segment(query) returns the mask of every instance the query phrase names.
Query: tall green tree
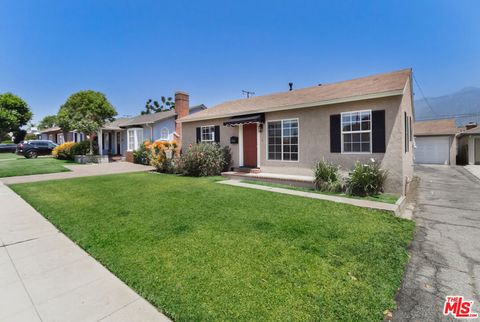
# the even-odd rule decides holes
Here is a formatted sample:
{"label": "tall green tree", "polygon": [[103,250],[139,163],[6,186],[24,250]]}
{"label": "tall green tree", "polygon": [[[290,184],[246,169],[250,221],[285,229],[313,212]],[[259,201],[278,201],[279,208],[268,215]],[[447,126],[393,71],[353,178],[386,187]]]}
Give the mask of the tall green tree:
{"label": "tall green tree", "polygon": [[57,116],[55,115],[47,115],[41,120],[38,126],[38,129],[43,130],[49,128],[53,128],[51,127],[57,126]]}
{"label": "tall green tree", "polygon": [[28,105],[24,100],[17,96],[11,93],[0,94],[0,138],[4,137],[7,133],[17,131],[23,126],[27,124],[31,119],[33,115]]}
{"label": "tall green tree", "polygon": [[112,121],[114,117],[117,113],[116,110],[103,93],[90,90],[80,91],[70,96],[65,103],[61,106],[57,116],[58,125],[65,131],[73,130],[74,129],[84,133],[89,134],[90,146],[90,154],[93,154],[93,137],[102,127],[107,121]]}
{"label": "tall green tree", "polygon": [[145,110],[141,112],[142,115],[156,113],[170,110],[175,108],[175,104],[174,100],[170,97],[161,96],[160,104],[158,101],[150,99],[146,102],[145,106]]}

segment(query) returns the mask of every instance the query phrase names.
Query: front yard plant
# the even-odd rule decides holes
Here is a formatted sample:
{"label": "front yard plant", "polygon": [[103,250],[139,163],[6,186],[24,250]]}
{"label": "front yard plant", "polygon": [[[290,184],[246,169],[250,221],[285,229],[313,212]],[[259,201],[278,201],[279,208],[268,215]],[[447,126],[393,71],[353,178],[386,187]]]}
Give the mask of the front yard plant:
{"label": "front yard plant", "polygon": [[[394,296],[400,284],[408,257],[407,248],[412,238],[414,223],[394,216],[390,213],[331,202],[217,184],[214,178],[199,178],[153,173],[127,174],[32,183],[10,186],[61,230],[126,283],[175,321],[382,321],[385,309],[392,311],[395,305]],[[113,187],[122,187],[108,196],[108,201],[104,193]]]}
{"label": "front yard plant", "polygon": [[321,191],[334,192],[338,192],[342,191],[343,187],[341,178],[339,172],[339,167],[328,161],[322,160],[317,163],[314,168],[314,182],[317,189]]}
{"label": "front yard plant", "polygon": [[351,172],[347,181],[347,192],[350,194],[362,196],[376,195],[382,193],[385,181],[388,175],[387,171],[380,168],[380,164],[373,159],[368,163],[363,163],[357,162],[354,168]]}
{"label": "front yard plant", "polygon": [[224,171],[230,167],[231,159],[231,154],[229,148],[223,148],[219,145],[214,143],[199,143],[189,146],[188,148],[182,156],[183,173],[188,176],[200,177],[201,176],[213,176],[220,175],[222,171]]}

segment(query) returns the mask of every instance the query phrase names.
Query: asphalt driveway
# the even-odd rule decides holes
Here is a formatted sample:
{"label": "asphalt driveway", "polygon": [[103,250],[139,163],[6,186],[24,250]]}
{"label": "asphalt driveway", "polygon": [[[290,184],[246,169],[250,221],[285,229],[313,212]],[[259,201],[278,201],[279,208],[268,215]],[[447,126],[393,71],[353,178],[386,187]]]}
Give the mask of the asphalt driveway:
{"label": "asphalt driveway", "polygon": [[412,254],[401,289],[397,297],[398,308],[393,314],[393,320],[398,321],[442,321],[455,320],[451,317],[446,318],[442,313],[446,295],[462,295],[465,299],[474,301],[473,310],[480,313],[480,180],[461,167],[435,166],[416,166],[415,171],[420,180],[414,196],[416,207],[414,213],[417,229],[411,248]]}

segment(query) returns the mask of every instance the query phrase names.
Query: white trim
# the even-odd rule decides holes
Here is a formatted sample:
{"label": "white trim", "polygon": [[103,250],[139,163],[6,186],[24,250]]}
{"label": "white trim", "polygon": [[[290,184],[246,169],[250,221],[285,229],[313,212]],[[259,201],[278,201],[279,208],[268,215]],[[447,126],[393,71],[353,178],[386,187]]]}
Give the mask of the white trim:
{"label": "white trim", "polygon": [[[160,130],[160,136],[159,140],[164,141],[168,141],[170,136],[170,133],[168,128],[166,127],[162,127]],[[162,135],[164,130],[166,130],[167,134],[167,136],[165,137]]]}
{"label": "white trim", "polygon": [[[201,126],[200,129],[200,142],[206,142],[208,143],[215,142],[215,125],[208,125],[204,126]],[[213,128],[213,131],[211,131],[212,137],[212,139],[210,140],[203,140],[203,128],[208,128],[206,127]]]}
{"label": "white trim", "polygon": [[[127,129],[127,151],[133,151],[139,148],[141,143],[143,143],[143,128],[141,127],[133,127]],[[133,132],[134,134],[134,135],[133,139],[134,147],[132,150],[130,147],[130,141],[129,132]],[[139,142],[138,134],[138,131],[142,131],[142,142]]]}
{"label": "white trim", "polygon": [[243,124],[242,124],[237,128],[239,129],[238,134],[239,142],[238,140],[239,148],[239,165],[241,168],[244,164],[244,160],[243,141]]}
{"label": "white trim", "polygon": [[178,119],[177,122],[183,123],[203,120],[207,120],[223,118],[234,116],[248,115],[254,113],[262,113],[295,109],[301,108],[316,107],[335,104],[357,101],[379,98],[394,96],[398,96],[403,95],[403,89],[395,90],[378,93],[363,95],[353,96],[345,98],[336,99],[312,102],[308,103],[296,104],[282,106],[270,107],[261,109],[244,111],[240,112],[235,112],[227,113],[219,115],[211,116],[197,116],[192,113],[192,117],[186,116],[182,119]]}
{"label": "white trim", "polygon": [[[372,140],[373,142],[372,133],[373,122],[372,119],[372,111],[371,109],[368,109],[364,110],[358,110],[342,112],[340,115],[341,140],[341,154],[372,154]],[[360,113],[360,114],[363,112],[369,112],[370,114],[370,130],[347,131],[346,133],[360,133],[358,134],[365,133],[370,133],[370,143],[369,152],[354,152],[352,151],[348,152],[344,152],[344,142],[343,133],[344,135],[343,126],[343,114]],[[360,121],[360,129],[361,127],[361,119]]]}
{"label": "white trim", "polygon": [[103,154],[103,150],[102,146],[103,140],[103,132],[101,128],[97,134],[97,139],[98,137],[97,141],[99,154],[101,157]]}
{"label": "white trim", "polygon": [[258,122],[256,127],[257,135],[257,168],[260,168],[260,154],[261,156],[260,147],[260,135],[259,128],[259,124]]}
{"label": "white trim", "polygon": [[[299,163],[300,161],[300,125],[299,118],[290,118],[286,119],[281,119],[269,120],[265,122],[266,126],[265,132],[266,142],[265,140],[266,152],[266,160],[270,162],[284,162]],[[298,125],[297,146],[297,152],[298,156],[297,160],[283,160],[283,121],[293,121],[291,120],[296,120]],[[275,160],[269,159],[268,154],[268,144],[269,146],[268,139],[268,123],[270,123],[271,122],[281,122],[281,139],[282,141],[281,145],[282,149],[281,153],[282,159],[280,160]]]}

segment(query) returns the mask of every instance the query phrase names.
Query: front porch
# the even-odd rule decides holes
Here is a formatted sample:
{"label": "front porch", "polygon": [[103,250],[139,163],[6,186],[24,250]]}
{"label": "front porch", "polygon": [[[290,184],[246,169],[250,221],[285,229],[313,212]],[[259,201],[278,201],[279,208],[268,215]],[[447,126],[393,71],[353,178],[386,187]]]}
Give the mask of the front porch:
{"label": "front porch", "polygon": [[109,157],[109,162],[115,161],[124,160],[122,145],[123,138],[121,133],[125,131],[121,129],[115,130],[109,130],[103,129],[98,132],[97,136],[98,140],[99,153],[100,157],[105,155]]}

